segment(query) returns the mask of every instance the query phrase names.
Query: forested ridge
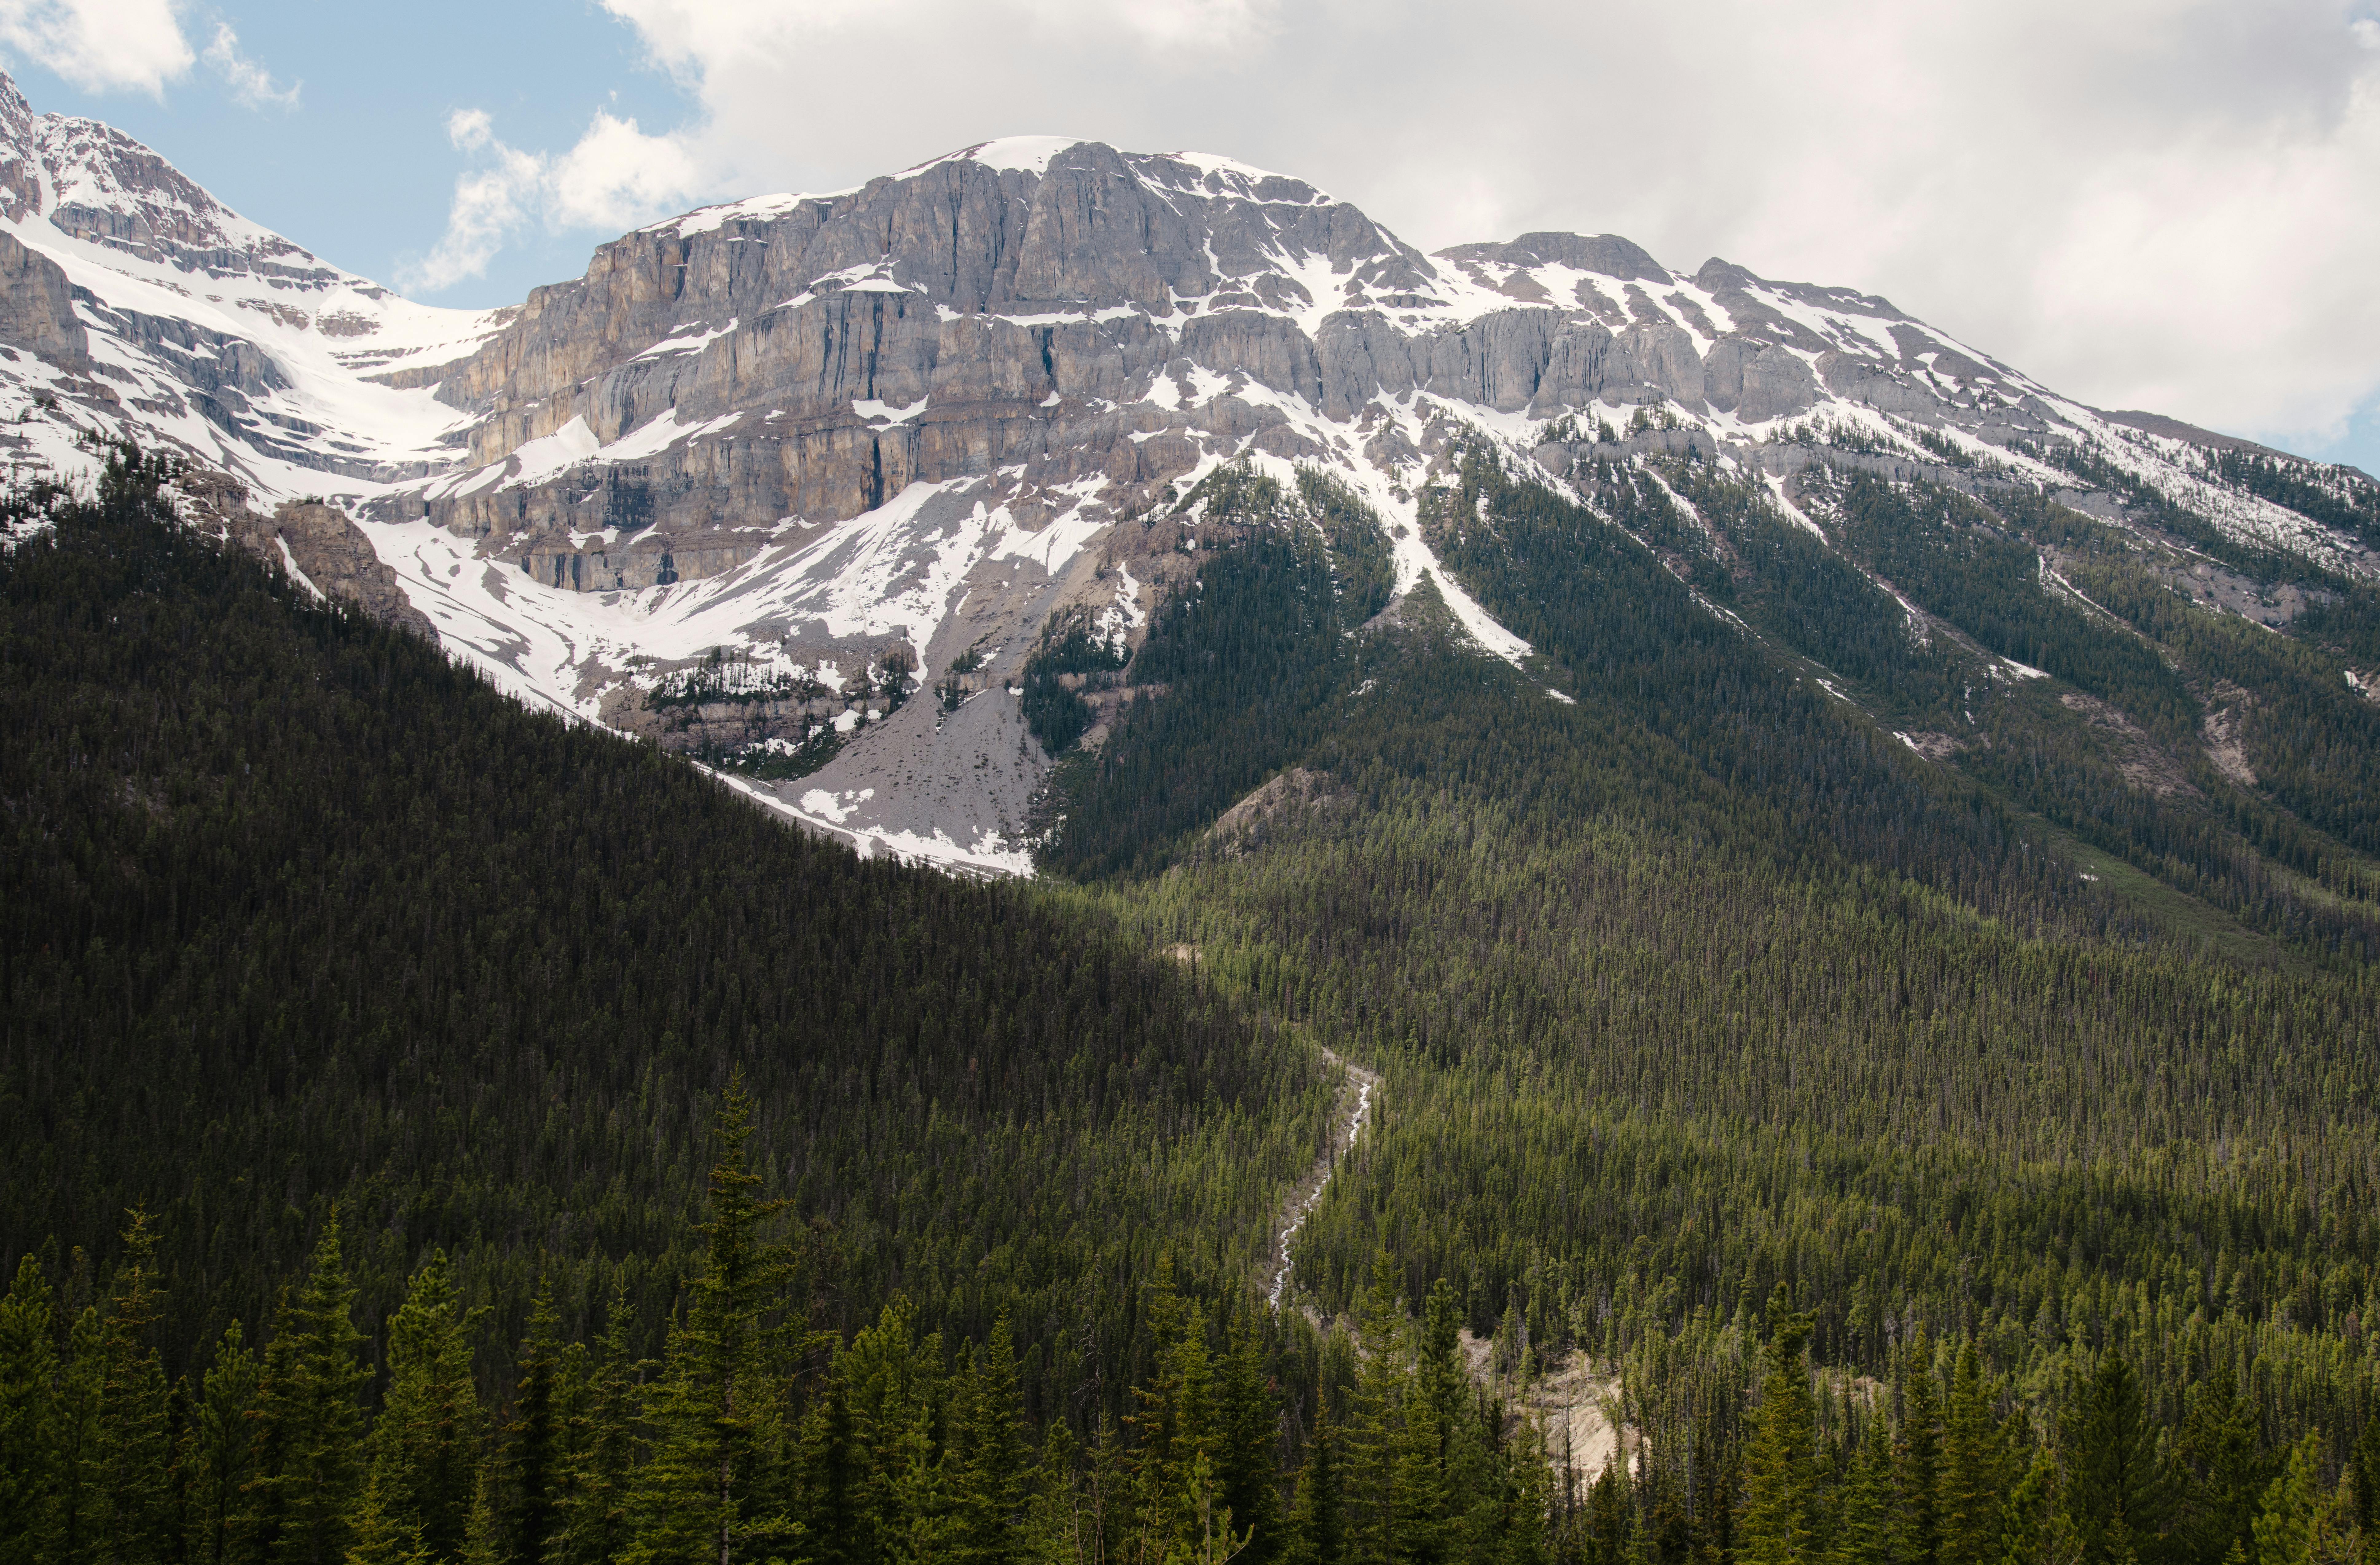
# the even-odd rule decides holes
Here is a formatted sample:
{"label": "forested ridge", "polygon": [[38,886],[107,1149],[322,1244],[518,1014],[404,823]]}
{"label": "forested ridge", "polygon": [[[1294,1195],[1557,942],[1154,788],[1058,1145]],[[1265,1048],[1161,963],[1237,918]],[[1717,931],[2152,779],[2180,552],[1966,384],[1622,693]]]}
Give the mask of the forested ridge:
{"label": "forested ridge", "polygon": [[[1800,491],[1825,539],[1706,463],[1587,465],[1579,504],[1478,445],[1450,450],[1422,516],[1447,570],[1537,652],[1514,669],[1469,648],[1427,578],[1396,602],[1378,521],[1337,485],[1226,468],[1181,503],[1237,531],[1160,611],[1134,657],[1056,625],[1028,674],[1038,727],[1062,747],[1086,722],[1070,673],[1160,690],[1062,765],[1046,887],[958,883],[789,835],[681,763],[518,709],[440,656],[184,531],[160,512],[155,464],[121,456],[94,504],[20,496],[55,525],[1,560],[0,935],[0,1554],[11,1560],[995,1560],[1593,1561],[1597,1565],[2269,1565],[2380,1559],[2380,1171],[2364,716],[2335,661],[2364,625],[2350,592],[2286,640],[2191,608],[2141,552],[2070,511],[1820,473]],[[1323,1147],[1335,1085],[1317,1041],[1383,1072],[1380,1110],[1297,1235],[1288,1309],[1257,1293],[1283,1194]],[[1505,1397],[1581,1365],[1609,1390],[1625,1457],[1585,1474]],[[1311,781],[1248,831],[1208,829],[1259,782],[1294,768]],[[2234,712],[2253,786],[2200,753],[2211,713]]]}

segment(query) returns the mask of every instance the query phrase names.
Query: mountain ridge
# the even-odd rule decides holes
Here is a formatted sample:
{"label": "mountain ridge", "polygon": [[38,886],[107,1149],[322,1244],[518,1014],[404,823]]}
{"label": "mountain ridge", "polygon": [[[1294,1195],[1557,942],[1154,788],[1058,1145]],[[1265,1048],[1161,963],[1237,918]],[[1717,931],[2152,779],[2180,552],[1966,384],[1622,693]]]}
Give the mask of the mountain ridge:
{"label": "mountain ridge", "polygon": [[[232,517],[324,499],[379,563],[377,600],[404,602],[457,654],[522,698],[743,766],[755,796],[810,828],[872,848],[1000,872],[1030,869],[1028,810],[1051,761],[1024,712],[1026,670],[1044,628],[1078,618],[1128,656],[1163,598],[1195,576],[1199,524],[1174,509],[1222,466],[1327,473],[1375,517],[1402,594],[1427,577],[1479,647],[1518,664],[1533,653],[1443,565],[1419,515],[1451,448],[1479,434],[1548,489],[1594,508],[1580,463],[1711,458],[1825,539],[1794,499],[1810,471],[1855,468],[1979,493],[2028,490],[2169,545],[2369,580],[2380,532],[2357,520],[2369,480],[2151,415],[2099,413],[1857,289],[1775,282],[1718,257],[1686,275],[1620,237],[1535,233],[1424,253],[1308,183],[1206,153],[1135,153],[1058,137],[984,141],[839,193],[750,197],[662,220],[598,247],[587,271],[503,311],[444,311],[410,304],[231,212],[144,147],[96,123],[33,114],[11,86],[0,98],[0,184],[13,194],[1,236],[22,249],[0,334],[32,358],[0,370],[0,409],[20,473],[87,471],[99,441],[129,436],[222,473],[191,509],[266,549],[306,550],[319,528]],[[2225,476],[2244,454],[2276,473]]]}

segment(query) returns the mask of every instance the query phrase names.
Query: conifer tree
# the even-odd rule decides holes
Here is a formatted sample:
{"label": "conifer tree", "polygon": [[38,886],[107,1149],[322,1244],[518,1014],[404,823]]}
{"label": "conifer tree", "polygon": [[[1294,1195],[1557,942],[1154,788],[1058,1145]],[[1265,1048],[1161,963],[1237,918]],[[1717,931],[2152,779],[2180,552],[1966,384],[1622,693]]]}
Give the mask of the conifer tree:
{"label": "conifer tree", "polygon": [[1012,1565],[1021,1558],[1028,1461],[1008,1316],[1003,1312],[996,1317],[986,1343],[967,1354],[953,1438],[960,1451],[960,1466],[954,1487],[957,1536],[952,1558],[975,1565]]}
{"label": "conifer tree", "polygon": [[243,1532],[250,1557],[275,1565],[331,1565],[345,1559],[350,1518],[361,1496],[363,1412],[358,1397],[371,1373],[361,1356],[363,1340],[353,1320],[354,1295],[342,1256],[339,1226],[335,1211],[326,1222],[305,1278],[294,1293],[285,1293],[260,1374],[258,1392],[249,1416],[254,1432],[252,1475],[244,1487]]}
{"label": "conifer tree", "polygon": [[1815,1558],[1818,1498],[1815,1469],[1815,1413],[1805,1356],[1813,1318],[1792,1311],[1785,1284],[1779,1282],[1768,1304],[1769,1365],[1742,1459],[1742,1497],[1736,1535],[1736,1558],[1746,1565],[1800,1565]]}
{"label": "conifer tree", "polygon": [[1930,1333],[1921,1325],[1906,1352],[1901,1380],[1902,1415],[1896,1452],[1896,1505],[1899,1510],[1897,1552],[1903,1565],[1937,1565],[1941,1538],[1939,1510],[1940,1478],[1940,1395],[1934,1369],[1934,1351]]}
{"label": "conifer tree", "polygon": [[68,1349],[59,1383],[55,1421],[55,1559],[62,1565],[77,1565],[98,1558],[105,1541],[107,1516],[107,1454],[102,1420],[107,1365],[106,1328],[96,1305],[88,1305],[76,1315],[68,1334]]}
{"label": "conifer tree", "polygon": [[1864,1432],[1850,1458],[1837,1498],[1828,1547],[1825,1557],[1829,1565],[1892,1565],[1895,1533],[1893,1458],[1884,1410],[1871,1405],[1864,1416]]}
{"label": "conifer tree", "polygon": [[2137,1376],[2123,1357],[2110,1350],[2103,1353],[2089,1387],[2069,1417],[2061,1439],[2065,1480],[2062,1512],[2078,1543],[2083,1565],[2129,1565],[2133,1557],[2146,1559],[2157,1550],[2170,1505],[2169,1492],[2156,1465],[2155,1431],[2147,1417]]}
{"label": "conifer tree", "polygon": [[2024,1475],[2011,1487],[2001,1511],[1999,1560],[2005,1565],[2037,1565],[2043,1561],[2073,1559],[2081,1550],[2063,1511],[2062,1478],[2054,1455],[2046,1449],[2035,1451]]}
{"label": "conifer tree", "polygon": [[1211,1516],[1222,1504],[1208,1492],[1216,1484],[1214,1460],[1220,1443],[1214,1368],[1208,1349],[1204,1310],[1195,1303],[1181,1310],[1178,1334],[1161,1353],[1153,1384],[1135,1391],[1139,1406],[1132,1420],[1138,1438],[1131,1461],[1136,1510],[1132,1557],[1156,1564],[1173,1550],[1187,1548],[1201,1533],[1201,1507]]}
{"label": "conifer tree", "polygon": [[1427,1565],[1448,1559],[1455,1542],[1453,1482],[1457,1445],[1464,1433],[1462,1405],[1464,1389],[1463,1372],[1457,1360],[1459,1323],[1451,1284],[1441,1277],[1427,1296],[1413,1379],[1392,1448],[1394,1451],[1392,1513],[1397,1559]]}
{"label": "conifer tree", "polygon": [[2321,1479],[2321,1443],[2318,1436],[2310,1431],[2292,1450],[2284,1470],[2266,1488],[2252,1527],[2253,1565],[2313,1565],[2316,1520],[2324,1500]]}
{"label": "conifer tree", "polygon": [[383,1532],[409,1530],[432,1559],[453,1559],[462,1547],[478,1485],[484,1426],[472,1374],[470,1340],[481,1312],[464,1312],[455,1295],[447,1256],[435,1250],[411,1280],[406,1300],[389,1322],[389,1385],[371,1437],[372,1457],[367,1493],[379,1507]]}
{"label": "conifer tree", "polygon": [[1582,1546],[1583,1565],[1628,1565],[1635,1559],[1636,1525],[1635,1510],[1625,1475],[1626,1458],[1616,1449],[1588,1489],[1585,1504]]}
{"label": "conifer tree", "polygon": [[35,1257],[30,1252],[21,1257],[7,1295],[0,1301],[0,1565],[30,1565],[55,1558],[55,1503],[57,1496],[57,1366],[51,1284]]}
{"label": "conifer tree", "polygon": [[650,1456],[637,1475],[632,1511],[633,1535],[621,1556],[630,1565],[672,1565],[693,1559],[727,1565],[797,1547],[796,1523],[770,1493],[761,1458],[773,1442],[767,1421],[776,1409],[767,1374],[768,1312],[781,1303],[789,1258],[763,1231],[784,1204],[759,1197],[760,1177],[746,1166],[754,1108],[738,1077],[727,1089],[714,1134],[718,1151],[709,1180],[703,1253],[669,1339],[662,1375],[646,1389],[642,1413],[652,1433]]}
{"label": "conifer tree", "polygon": [[1397,1435],[1407,1387],[1398,1311],[1397,1272],[1385,1248],[1376,1254],[1372,1280],[1356,1318],[1359,1356],[1353,1416],[1347,1438],[1348,1479],[1345,1487],[1348,1558],[1357,1565],[1389,1565],[1396,1557],[1394,1463]]}
{"label": "conifer tree", "polygon": [[1327,1399],[1317,1398],[1315,1421],[1306,1439],[1303,1464],[1299,1472],[1283,1557],[1292,1565],[1341,1565],[1345,1550],[1339,1476],[1335,1462],[1339,1438],[1330,1419]]}
{"label": "conifer tree", "polygon": [[204,1374],[183,1436],[178,1465],[187,1521],[185,1556],[192,1565],[227,1565],[243,1487],[249,1476],[253,1441],[249,1416],[256,1396],[259,1377],[255,1356],[247,1349],[239,1321],[229,1323]]}
{"label": "conifer tree", "polygon": [[2228,1360],[2192,1390],[2181,1426],[2173,1441],[2173,1462],[2177,1482],[2172,1533],[2180,1559],[2201,1565],[2219,1565],[2235,1545],[2245,1546],[2266,1474],[2257,1450],[2257,1434],[2237,1393],[2233,1368]]}
{"label": "conifer tree", "polygon": [[543,1561],[558,1530],[561,1499],[566,1481],[569,1401],[568,1359],[560,1339],[560,1325],[549,1279],[541,1279],[531,1307],[528,1330],[520,1349],[511,1419],[505,1427],[496,1488],[500,1528],[512,1558],[526,1561]]}
{"label": "conifer tree", "polygon": [[1278,1451],[1281,1418],[1269,1389],[1263,1358],[1260,1318],[1252,1305],[1245,1303],[1232,1317],[1226,1353],[1218,1375],[1219,1453],[1216,1465],[1224,1499],[1237,1524],[1251,1535],[1245,1557],[1254,1565],[1275,1559],[1282,1543],[1279,1503],[1281,1462]]}
{"label": "conifer tree", "polygon": [[431,1558],[423,1542],[419,1510],[401,1490],[402,1475],[396,1464],[374,1462],[368,1474],[361,1500],[350,1520],[346,1565],[425,1565]]}
{"label": "conifer tree", "polygon": [[106,1318],[98,1424],[100,1440],[97,1550],[103,1557],[125,1565],[147,1565],[174,1558],[178,1544],[169,1480],[173,1445],[169,1388],[152,1336],[162,1307],[155,1274],[156,1238],[146,1211],[136,1209],[123,1238],[127,1250],[117,1268]]}
{"label": "conifer tree", "polygon": [[2368,1411],[2350,1460],[2348,1481],[2351,1486],[2352,1514],[2361,1541],[2361,1565],[2380,1565],[2380,1415]]}
{"label": "conifer tree", "polygon": [[632,1427],[636,1407],[638,1366],[630,1361],[627,1337],[630,1311],[625,1286],[616,1283],[603,1330],[582,1393],[572,1399],[565,1429],[565,1466],[556,1507],[556,1534],[546,1557],[556,1565],[606,1565],[625,1544],[632,1472]]}
{"label": "conifer tree", "polygon": [[1941,1565],[1995,1565],[2001,1547],[2000,1512],[2007,1487],[2004,1446],[1992,1411],[1990,1391],[1984,1381],[1975,1347],[1971,1340],[1962,1343],[1955,1364],[1942,1440],[1938,1506]]}

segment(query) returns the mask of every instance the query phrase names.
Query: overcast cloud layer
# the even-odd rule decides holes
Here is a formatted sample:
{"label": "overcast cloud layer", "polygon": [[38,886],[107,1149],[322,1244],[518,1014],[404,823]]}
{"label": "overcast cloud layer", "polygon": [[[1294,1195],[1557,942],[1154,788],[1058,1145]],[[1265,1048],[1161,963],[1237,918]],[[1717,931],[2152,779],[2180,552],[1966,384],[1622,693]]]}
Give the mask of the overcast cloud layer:
{"label": "overcast cloud layer", "polygon": [[[496,102],[436,108],[458,170],[446,233],[421,233],[396,281],[425,295],[456,297],[508,246],[560,230],[597,238],[696,202],[771,190],[837,188],[996,135],[1065,132],[1142,151],[1197,147],[1301,176],[1351,200],[1423,249],[1543,228],[1621,232],[1687,271],[1717,253],[1767,275],[1873,290],[2070,394],[2318,448],[2380,393],[2380,0],[1929,4],[1681,0],[1664,6],[1530,0],[1466,8],[1379,0],[591,0],[587,27],[624,23],[694,107],[678,125],[616,113],[600,81],[540,81],[540,93],[581,92],[577,144],[528,145]],[[0,44],[99,84],[153,93],[200,57],[261,107],[284,91],[237,45],[272,59],[273,38],[251,21],[237,39],[173,0],[0,0]]]}

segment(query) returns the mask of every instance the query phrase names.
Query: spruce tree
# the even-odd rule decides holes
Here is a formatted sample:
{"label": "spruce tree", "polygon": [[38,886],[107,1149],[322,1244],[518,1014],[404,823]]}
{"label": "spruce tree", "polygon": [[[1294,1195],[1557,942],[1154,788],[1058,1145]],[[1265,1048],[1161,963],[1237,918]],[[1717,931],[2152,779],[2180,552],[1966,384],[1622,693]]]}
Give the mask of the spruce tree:
{"label": "spruce tree", "polygon": [[1391,1507],[1397,1559],[1426,1565],[1448,1559],[1456,1540],[1454,1478],[1458,1444],[1464,1433],[1464,1379],[1458,1359],[1459,1321],[1451,1284],[1439,1278],[1427,1299],[1413,1379],[1392,1446],[1394,1489]]}
{"label": "spruce tree", "polygon": [[185,1557],[193,1565],[228,1565],[243,1488],[249,1478],[253,1443],[249,1417],[259,1384],[256,1357],[246,1347],[239,1321],[229,1323],[204,1374],[183,1436],[179,1463],[186,1515]]}
{"label": "spruce tree", "polygon": [[1839,1489],[1826,1559],[1829,1565],[1892,1565],[1896,1530],[1893,1460],[1884,1409],[1871,1405],[1864,1415],[1864,1432],[1851,1457]]}
{"label": "spruce tree", "polygon": [[2350,1458],[2349,1481],[2351,1485],[2352,1513],[2362,1543],[2360,1565],[2380,1565],[2380,1411],[2367,1411],[2362,1428]]}
{"label": "spruce tree", "polygon": [[34,1565],[55,1558],[55,1505],[58,1490],[57,1367],[51,1284],[35,1257],[29,1253],[21,1256],[8,1293],[0,1302],[0,1565]]}
{"label": "spruce tree", "polygon": [[2122,1356],[2110,1350],[2102,1353],[2097,1369],[2060,1435],[2066,1480],[2061,1510],[2081,1548],[2082,1565],[2130,1565],[2133,1558],[2146,1559],[2157,1552],[2170,1504],[2169,1491],[2156,1464],[2156,1432],[2147,1417],[2137,1376]]}
{"label": "spruce tree", "polygon": [[1339,1479],[1336,1464],[1337,1433],[1330,1421],[1326,1399],[1317,1398],[1315,1423],[1306,1438],[1304,1462],[1298,1475],[1283,1558],[1296,1565],[1340,1565],[1346,1553]]}
{"label": "spruce tree", "polygon": [[567,1360],[549,1279],[541,1279],[532,1304],[528,1330],[520,1350],[511,1418],[504,1428],[497,1491],[501,1530],[512,1557],[522,1561],[543,1562],[558,1530],[561,1499],[566,1480],[569,1400]]}
{"label": "spruce tree", "polygon": [[1278,1556],[1282,1541],[1280,1519],[1280,1414],[1269,1388],[1263,1355],[1261,1319],[1252,1303],[1245,1301],[1232,1320],[1226,1353],[1218,1375],[1219,1451],[1216,1464],[1224,1499],[1237,1524],[1251,1535],[1245,1557],[1254,1565],[1261,1565]]}
{"label": "spruce tree", "polygon": [[1396,1557],[1395,1521],[1395,1453],[1407,1386],[1398,1310],[1398,1273],[1385,1248],[1376,1253],[1371,1284],[1362,1302],[1357,1320],[1359,1358],[1353,1416],[1347,1437],[1348,1480],[1344,1486],[1349,1559],[1357,1565],[1389,1565]]}
{"label": "spruce tree", "polygon": [[1962,1344],[1956,1360],[1942,1442],[1937,1510],[1940,1528],[1939,1550],[1942,1565],[1996,1565],[2001,1547],[2000,1513],[2007,1487],[2004,1445],[1992,1412],[1990,1389],[1984,1381],[1975,1347],[1971,1340]]}
{"label": "spruce tree", "polygon": [[2178,1558],[2191,1565],[2220,1565],[2236,1544],[2244,1547],[2267,1474],[2249,1411],[2237,1395],[2235,1374],[2228,1358],[2211,1376],[2192,1389],[2182,1425],[2173,1441],[2174,1475],[2177,1481],[2172,1531]]}
{"label": "spruce tree", "polygon": [[1768,1367],[1742,1458],[1742,1497],[1736,1534],[1736,1558],[1745,1565],[1800,1565],[1815,1558],[1818,1499],[1815,1466],[1815,1412],[1804,1353],[1814,1319],[1792,1311],[1785,1285],[1779,1282],[1768,1304]]}
{"label": "spruce tree", "polygon": [[107,1370],[106,1328],[96,1305],[87,1306],[76,1315],[68,1333],[67,1351],[59,1383],[55,1421],[55,1559],[62,1565],[78,1565],[99,1558],[106,1541],[108,1512],[108,1456],[102,1419]]}
{"label": "spruce tree", "polygon": [[117,1268],[106,1319],[99,1421],[102,1484],[99,1552],[122,1565],[147,1565],[170,1559],[178,1552],[175,1509],[168,1484],[172,1461],[169,1388],[152,1336],[163,1307],[155,1273],[157,1239],[145,1210],[135,1209],[123,1238],[127,1251]]}
{"label": "spruce tree", "polygon": [[987,1341],[968,1353],[952,1435],[961,1456],[954,1494],[958,1539],[952,1557],[971,1565],[1013,1565],[1020,1559],[1029,1464],[1008,1316],[1003,1312],[996,1317]]}
{"label": "spruce tree", "polygon": [[2267,1486],[2252,1526],[2253,1565],[2314,1565],[2314,1537],[2317,1516],[2325,1502],[2321,1479],[2322,1456],[2320,1438],[2311,1431],[2293,1448],[2283,1472]]}
{"label": "spruce tree", "polygon": [[572,1399],[565,1431],[565,1466],[556,1508],[557,1531],[545,1558],[555,1565],[607,1565],[625,1546],[627,1535],[638,1365],[629,1359],[628,1336],[630,1311],[625,1286],[616,1284],[583,1392]]}
{"label": "spruce tree", "polygon": [[2001,1510],[1999,1559],[2003,1565],[2037,1565],[2044,1561],[2074,1559],[2081,1550],[2063,1510],[2063,1479],[2054,1455],[2046,1449],[2035,1451],[2024,1474],[2010,1491]]}
{"label": "spruce tree", "polygon": [[754,1108],[738,1077],[726,1091],[714,1134],[718,1151],[708,1183],[708,1219],[699,1228],[705,1245],[668,1342],[662,1374],[646,1391],[642,1413],[651,1432],[650,1454],[637,1476],[632,1510],[633,1536],[620,1557],[630,1565],[670,1565],[698,1558],[710,1565],[732,1565],[798,1547],[796,1524],[771,1493],[762,1458],[773,1443],[768,1421],[777,1407],[768,1376],[769,1313],[781,1304],[789,1260],[764,1231],[784,1204],[759,1197],[760,1177],[747,1167]]}
{"label": "spruce tree", "polygon": [[1934,1351],[1929,1332],[1921,1325],[1906,1352],[1900,1381],[1902,1413],[1896,1450],[1897,1553],[1903,1565],[1937,1565],[1941,1535],[1939,1510],[1941,1431],[1939,1421],[1940,1395],[1934,1369]]}
{"label": "spruce tree", "polygon": [[353,1321],[354,1292],[345,1268],[335,1211],[326,1221],[305,1279],[294,1294],[285,1293],[263,1363],[250,1420],[254,1432],[252,1475],[244,1486],[244,1531],[250,1557],[273,1565],[334,1565],[346,1556],[349,1519],[360,1499],[363,1475],[363,1413],[358,1398],[371,1373],[362,1357],[363,1339]]}
{"label": "spruce tree", "polygon": [[1589,1487],[1585,1503],[1582,1528],[1582,1565],[1630,1565],[1636,1556],[1636,1511],[1625,1474],[1626,1460],[1616,1449]]}
{"label": "spruce tree", "polygon": [[480,1312],[464,1312],[455,1295],[447,1256],[435,1250],[411,1280],[405,1302],[389,1322],[389,1384],[373,1434],[369,1492],[382,1509],[385,1525],[412,1529],[421,1547],[437,1559],[454,1559],[461,1550],[474,1499],[485,1429],[472,1375],[472,1339]]}

